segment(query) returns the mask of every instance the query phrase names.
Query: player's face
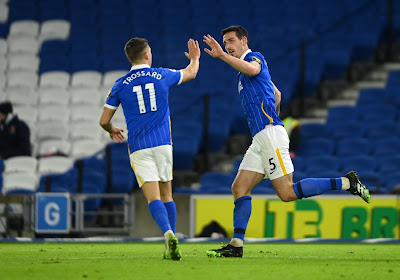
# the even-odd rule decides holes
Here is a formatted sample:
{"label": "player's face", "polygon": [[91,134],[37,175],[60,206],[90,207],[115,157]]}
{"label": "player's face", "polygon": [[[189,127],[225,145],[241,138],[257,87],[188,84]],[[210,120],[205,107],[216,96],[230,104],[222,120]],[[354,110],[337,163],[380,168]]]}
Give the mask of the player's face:
{"label": "player's face", "polygon": [[232,56],[239,58],[240,58],[245,51],[246,42],[244,40],[245,37],[241,37],[243,38],[241,39],[238,38],[235,31],[233,31],[226,33],[223,37],[223,43],[227,52]]}

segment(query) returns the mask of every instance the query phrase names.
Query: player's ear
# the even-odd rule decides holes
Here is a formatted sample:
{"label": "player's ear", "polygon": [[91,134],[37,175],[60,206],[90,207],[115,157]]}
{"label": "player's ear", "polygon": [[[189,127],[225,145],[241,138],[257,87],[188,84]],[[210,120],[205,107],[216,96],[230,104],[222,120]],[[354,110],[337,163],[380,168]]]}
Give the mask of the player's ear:
{"label": "player's ear", "polygon": [[242,39],[243,45],[247,45],[248,44],[248,40],[246,36],[243,36]]}

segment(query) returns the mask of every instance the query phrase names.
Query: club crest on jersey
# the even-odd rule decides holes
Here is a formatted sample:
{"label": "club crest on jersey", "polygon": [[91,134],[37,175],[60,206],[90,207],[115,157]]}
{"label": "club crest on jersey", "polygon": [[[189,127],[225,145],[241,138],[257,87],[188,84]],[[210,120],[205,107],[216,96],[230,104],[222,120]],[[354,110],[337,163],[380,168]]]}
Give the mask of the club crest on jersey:
{"label": "club crest on jersey", "polygon": [[241,81],[239,81],[238,86],[238,90],[239,94],[240,92],[243,88],[242,83],[241,85]]}
{"label": "club crest on jersey", "polygon": [[252,57],[251,57],[253,61],[255,61],[259,64],[261,65],[261,60],[258,58],[254,56]]}

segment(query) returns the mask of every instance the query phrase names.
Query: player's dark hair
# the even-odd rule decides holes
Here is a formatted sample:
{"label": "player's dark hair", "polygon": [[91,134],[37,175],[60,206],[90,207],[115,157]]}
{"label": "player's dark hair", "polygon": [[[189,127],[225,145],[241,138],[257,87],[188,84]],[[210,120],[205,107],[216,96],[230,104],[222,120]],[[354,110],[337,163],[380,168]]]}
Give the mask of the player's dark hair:
{"label": "player's dark hair", "polygon": [[147,48],[148,44],[148,40],[144,38],[139,38],[135,37],[135,38],[130,39],[126,44],[124,49],[127,57],[129,58],[129,60],[133,62],[142,59],[142,55],[145,49]]}
{"label": "player's dark hair", "polygon": [[248,40],[248,32],[244,27],[237,25],[233,25],[221,30],[222,36],[229,32],[233,32],[232,31],[236,32],[236,36],[240,39],[242,39],[242,37],[246,37]]}

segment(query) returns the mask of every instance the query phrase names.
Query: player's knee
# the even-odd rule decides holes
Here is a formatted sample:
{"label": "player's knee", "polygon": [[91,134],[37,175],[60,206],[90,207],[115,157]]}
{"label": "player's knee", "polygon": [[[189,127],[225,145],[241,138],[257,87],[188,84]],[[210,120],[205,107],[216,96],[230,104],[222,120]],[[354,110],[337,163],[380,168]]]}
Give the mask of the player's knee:
{"label": "player's knee", "polygon": [[296,200],[297,200],[297,198],[295,194],[293,195],[292,193],[284,191],[285,192],[279,192],[277,193],[278,197],[282,200],[280,201],[286,202],[290,202]]}

